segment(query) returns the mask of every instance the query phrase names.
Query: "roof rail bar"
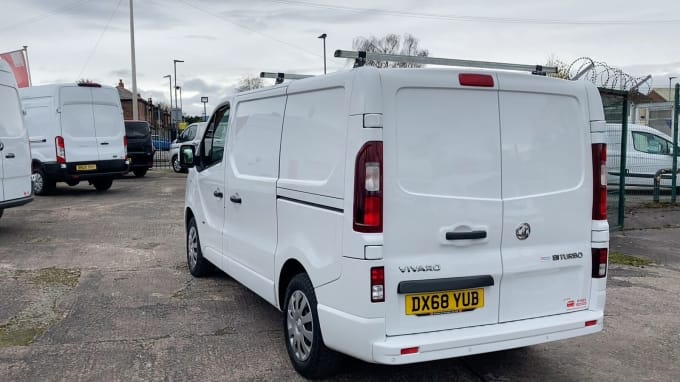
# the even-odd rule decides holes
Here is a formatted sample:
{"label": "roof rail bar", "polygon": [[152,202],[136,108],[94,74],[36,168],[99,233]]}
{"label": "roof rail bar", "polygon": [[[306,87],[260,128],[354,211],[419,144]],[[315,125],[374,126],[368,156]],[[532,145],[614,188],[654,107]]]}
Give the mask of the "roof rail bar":
{"label": "roof rail bar", "polygon": [[463,67],[470,67],[494,69],[521,71],[528,71],[536,75],[541,75],[545,76],[548,73],[557,73],[557,68],[553,67],[538,65],[527,65],[507,63],[492,62],[452,59],[421,56],[398,55],[360,51],[354,51],[336,50],[333,57],[355,59],[354,67],[359,67],[364,66],[367,60],[399,62]]}
{"label": "roof rail bar", "polygon": [[307,78],[315,76],[311,75],[307,75],[297,74],[268,72],[261,72],[260,75],[261,78],[271,78],[276,79],[275,83],[280,84],[286,79],[294,80]]}

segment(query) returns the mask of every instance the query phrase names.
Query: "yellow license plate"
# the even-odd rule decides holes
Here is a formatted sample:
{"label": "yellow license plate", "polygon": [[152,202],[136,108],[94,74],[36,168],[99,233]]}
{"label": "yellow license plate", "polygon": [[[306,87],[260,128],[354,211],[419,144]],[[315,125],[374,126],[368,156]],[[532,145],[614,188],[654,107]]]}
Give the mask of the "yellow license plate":
{"label": "yellow license plate", "polygon": [[471,289],[439,292],[418,294],[409,294],[405,296],[405,309],[406,315],[427,315],[443,313],[449,313],[467,311],[484,307],[484,288],[477,289]]}
{"label": "yellow license plate", "polygon": [[97,168],[96,164],[88,164],[84,165],[76,165],[76,170],[79,171],[87,171],[96,170]]}

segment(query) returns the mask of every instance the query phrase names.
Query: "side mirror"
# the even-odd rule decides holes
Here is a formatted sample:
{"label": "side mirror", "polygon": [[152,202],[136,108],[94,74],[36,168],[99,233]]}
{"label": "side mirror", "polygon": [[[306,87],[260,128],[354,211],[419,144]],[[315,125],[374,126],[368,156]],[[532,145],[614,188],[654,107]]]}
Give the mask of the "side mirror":
{"label": "side mirror", "polygon": [[180,148],[180,166],[183,168],[191,168],[195,166],[194,160],[195,154],[195,147],[192,145],[182,145]]}

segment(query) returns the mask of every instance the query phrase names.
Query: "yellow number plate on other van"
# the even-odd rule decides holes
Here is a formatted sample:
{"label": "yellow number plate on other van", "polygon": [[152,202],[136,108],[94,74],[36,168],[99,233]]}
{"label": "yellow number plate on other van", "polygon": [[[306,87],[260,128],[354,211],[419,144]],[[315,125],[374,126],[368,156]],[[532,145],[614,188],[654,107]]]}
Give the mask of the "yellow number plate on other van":
{"label": "yellow number plate on other van", "polygon": [[96,170],[97,168],[96,164],[88,164],[84,165],[76,165],[76,170],[79,171],[87,171]]}
{"label": "yellow number plate on other van", "polygon": [[406,315],[429,315],[433,314],[458,312],[481,308],[484,306],[484,288],[448,291],[419,294],[409,294],[405,296],[405,307]]}

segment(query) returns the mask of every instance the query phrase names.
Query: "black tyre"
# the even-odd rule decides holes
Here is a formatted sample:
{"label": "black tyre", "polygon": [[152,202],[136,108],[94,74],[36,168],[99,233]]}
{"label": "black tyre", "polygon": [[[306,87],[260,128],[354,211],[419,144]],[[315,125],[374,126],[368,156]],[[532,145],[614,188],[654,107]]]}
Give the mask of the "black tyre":
{"label": "black tyre", "polygon": [[42,169],[34,169],[32,175],[32,183],[33,191],[35,195],[48,195],[54,192],[56,186],[56,182],[48,178],[45,173]]}
{"label": "black tyre", "polygon": [[68,180],[70,181],[66,181],[67,184],[72,187],[78,185],[79,183],[79,181],[75,180],[76,181],[72,180]]}
{"label": "black tyre", "polygon": [[145,176],[148,170],[148,168],[137,168],[133,170],[134,175],[139,178]]}
{"label": "black tyre", "polygon": [[109,189],[112,186],[113,180],[112,178],[102,178],[98,179],[92,180],[92,184],[98,192],[99,191],[105,191]]}
{"label": "black tyre", "polygon": [[293,277],[287,288],[285,302],[283,307],[284,315],[283,323],[285,344],[289,356],[295,370],[304,377],[312,379],[328,377],[336,373],[341,365],[342,357],[339,353],[327,348],[324,344],[318,318],[317,302],[312,283],[306,274],[302,273]]}
{"label": "black tyre", "polygon": [[180,165],[179,159],[178,155],[174,155],[171,160],[172,167],[174,172],[179,173],[184,172],[184,170]]}
{"label": "black tyre", "polygon": [[1,218],[4,212],[4,209],[0,209],[0,218]]}
{"label": "black tyre", "polygon": [[202,256],[200,241],[197,226],[194,218],[192,217],[187,228],[187,261],[190,273],[196,277],[202,277],[208,274],[213,268],[212,264]]}

